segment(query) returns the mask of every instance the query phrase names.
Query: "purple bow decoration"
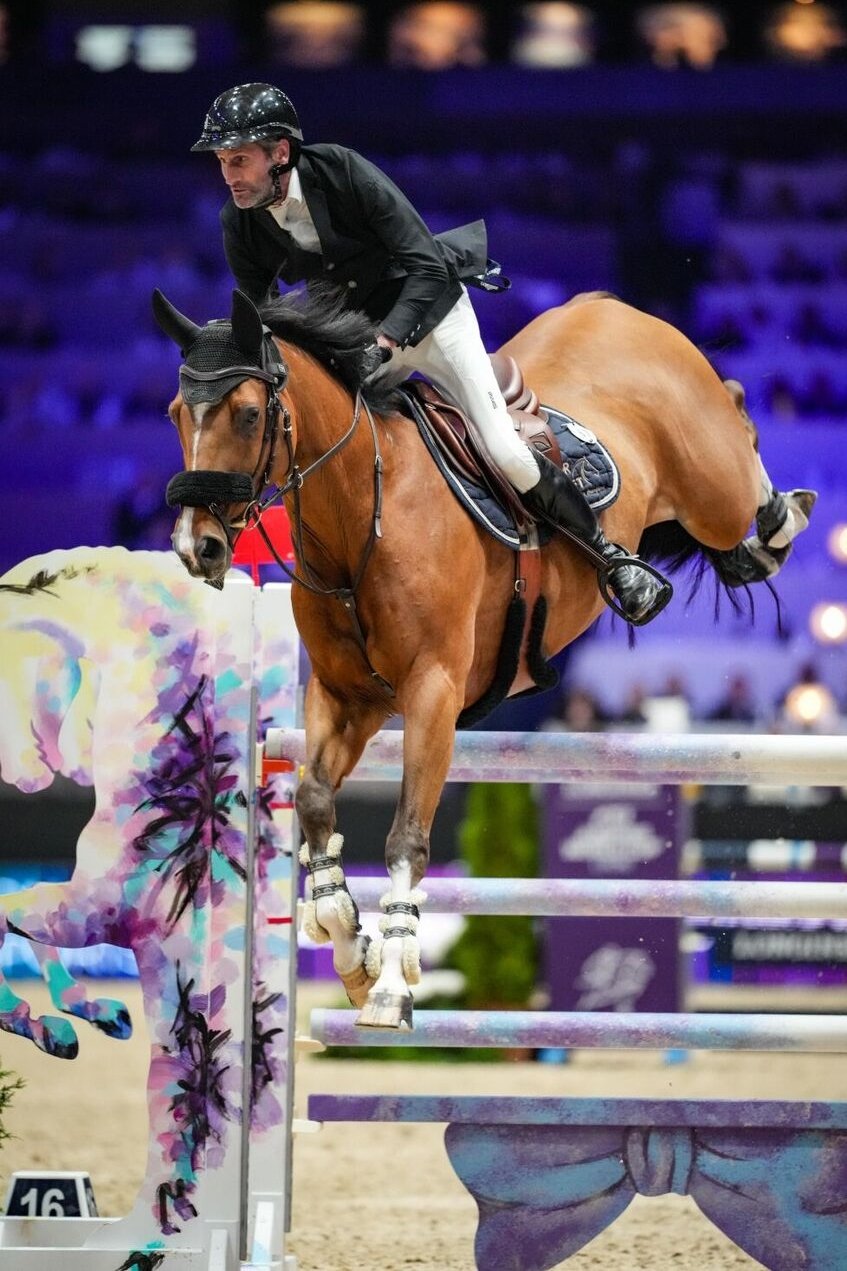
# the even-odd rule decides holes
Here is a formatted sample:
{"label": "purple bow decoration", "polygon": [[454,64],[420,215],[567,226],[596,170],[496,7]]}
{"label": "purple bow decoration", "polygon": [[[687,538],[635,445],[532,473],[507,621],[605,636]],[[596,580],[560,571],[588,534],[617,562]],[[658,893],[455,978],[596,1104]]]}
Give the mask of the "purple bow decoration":
{"label": "purple bow decoration", "polygon": [[614,1222],[635,1195],[689,1194],[712,1222],[744,1250],[772,1271],[828,1271],[847,1264],[847,1131],[767,1128],[726,1129],[593,1127],[450,1124],[446,1132],[446,1148],[454,1170],[478,1203],[479,1223],[475,1245],[477,1266],[488,1271],[550,1271]]}

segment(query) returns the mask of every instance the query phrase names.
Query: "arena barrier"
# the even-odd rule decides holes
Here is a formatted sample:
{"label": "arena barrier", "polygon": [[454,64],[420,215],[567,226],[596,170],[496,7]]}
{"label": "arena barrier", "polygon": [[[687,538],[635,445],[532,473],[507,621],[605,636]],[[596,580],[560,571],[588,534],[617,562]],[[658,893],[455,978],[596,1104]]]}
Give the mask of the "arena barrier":
{"label": "arena barrier", "polygon": [[[197,991],[188,1001],[195,1036],[226,1037],[226,1088],[210,1079],[196,1093],[208,1110],[223,1092],[226,1116],[212,1121],[214,1136],[182,1147],[167,1094],[184,1075],[179,1050],[168,1043],[175,1020],[166,1012],[147,1021],[157,1050],[150,1078],[150,1159],[138,1202],[126,1220],[5,1217],[0,1228],[0,1266],[15,1271],[194,1271],[292,1271],[294,1260],[284,1252],[291,1179],[294,987],[291,924],[295,895],[290,770],[302,757],[302,735],[294,731],[299,655],[287,587],[256,589],[236,578],[221,595],[195,585],[184,611],[183,643],[148,670],[172,706],[186,666],[205,668],[196,685],[214,683],[212,728],[191,733],[209,782],[203,794],[228,798],[227,843],[210,840],[218,873],[193,904]],[[446,1145],[454,1170],[479,1204],[476,1264],[487,1271],[544,1271],[570,1256],[611,1223],[636,1194],[688,1193],[715,1224],[767,1268],[835,1268],[847,1260],[847,1103],[390,1096],[369,1098],[322,1093],[309,1099],[309,1117],[316,1121],[438,1121],[447,1123]],[[509,735],[478,733],[459,736],[452,780],[643,780],[847,784],[847,749],[840,738]],[[329,1044],[630,1046],[823,1051],[847,1051],[847,1031],[833,1016],[677,1016],[517,1013],[418,1012],[413,1035],[363,1033],[352,1028],[353,1012],[315,1012],[313,1030]],[[613,905],[630,915],[729,916],[733,915],[844,917],[842,888],[828,885],[599,882],[477,879],[431,881],[429,909],[456,912],[599,914]],[[376,737],[355,777],[389,779],[398,777],[402,733]],[[170,633],[182,567],[165,553],[156,556],[155,604],[165,605]],[[259,718],[283,727],[267,730],[262,766],[266,789],[258,788],[254,739]],[[163,1006],[179,984],[179,957],[164,957]],[[386,883],[357,879],[351,884],[362,905],[375,903]],[[125,623],[110,650],[124,664],[134,623]],[[167,935],[146,941],[143,951],[168,954]],[[159,630],[153,613],[143,609],[142,639]],[[101,672],[108,670],[109,645],[100,643]],[[181,1164],[182,1174],[163,1173],[164,1159]],[[122,568],[134,576],[142,562],[124,558]],[[2,898],[2,912],[14,912],[15,894]],[[220,768],[222,736],[230,762]]]}
{"label": "arena barrier", "polygon": [[[58,771],[95,788],[98,809],[77,840],[75,872],[67,883],[39,885],[0,897],[0,940],[5,931],[4,917],[53,946],[68,948],[100,939],[133,950],[144,992],[151,1052],[148,1086],[149,1144],[145,1178],[132,1211],[124,1218],[71,1217],[55,1175],[24,1179],[0,1225],[0,1270],[11,1271],[292,1271],[295,1261],[284,1253],[290,1194],[294,949],[292,917],[295,893],[290,776],[274,777],[258,792],[256,777],[258,721],[296,721],[299,651],[287,586],[258,589],[236,572],[220,593],[189,577],[173,554],[82,548],[32,558],[0,578],[0,669],[4,718],[0,739],[0,772],[26,792],[45,787]],[[25,1000],[26,988],[0,983],[0,1030],[30,1038],[55,1056],[74,1057],[79,1023],[87,1020],[116,1038],[128,1030],[128,1013],[121,1002],[88,999],[45,948],[45,973],[58,1014],[34,1019]],[[10,1069],[19,1040],[2,1047]],[[3,1155],[14,1170],[14,1142]]]}
{"label": "arena barrier", "polygon": [[[479,1271],[546,1271],[571,1256],[610,1225],[636,1195],[689,1194],[704,1214],[738,1246],[772,1271],[824,1270],[847,1263],[847,1102],[389,1096],[319,1094],[309,1097],[309,1117],[320,1122],[445,1122],[447,1157],[479,1207],[475,1257]],[[842,737],[716,735],[510,734],[460,734],[449,779],[467,781],[612,781],[847,785],[847,748]],[[356,1029],[352,1010],[314,1010],[311,1035],[328,1046],[695,1049],[847,1052],[847,1019],[833,1015],[492,1011],[416,1011],[414,1033],[386,1033]],[[469,879],[439,878],[423,882],[428,912],[647,917],[788,917],[845,918],[847,891],[841,884],[669,881]],[[401,774],[402,734],[391,731],[373,739],[352,778],[395,779]],[[299,761],[304,756],[301,732],[271,730],[265,743],[269,755]],[[385,880],[356,878],[350,882],[361,909],[376,908]]]}

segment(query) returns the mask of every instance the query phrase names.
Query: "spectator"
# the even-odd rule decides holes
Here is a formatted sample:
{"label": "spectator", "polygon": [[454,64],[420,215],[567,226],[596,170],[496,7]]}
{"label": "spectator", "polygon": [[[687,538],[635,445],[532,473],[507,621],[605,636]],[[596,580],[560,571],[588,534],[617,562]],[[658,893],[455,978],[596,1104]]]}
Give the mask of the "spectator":
{"label": "spectator", "polygon": [[788,690],[778,704],[778,723],[787,730],[798,729],[803,732],[826,733],[835,731],[839,723],[839,714],[835,697],[826,685],[821,682],[814,664],[810,662],[802,665],[795,682]]}
{"label": "spectator", "polygon": [[701,70],[710,69],[727,46],[727,33],[723,17],[712,5],[699,3],[665,3],[650,5],[638,15],[637,29],[653,64],[663,69],[671,70],[686,66]]}
{"label": "spectator", "polygon": [[847,45],[847,33],[835,10],[826,3],[787,3],[779,6],[767,24],[764,34],[765,46],[772,56],[781,60],[802,63],[813,63],[828,60],[842,53]]}
{"label": "spectator", "polygon": [[587,65],[595,59],[594,17],[583,5],[555,2],[524,4],[519,11],[520,27],[511,47],[511,60],[521,65],[552,68],[566,68]]}
{"label": "spectator", "polygon": [[647,713],[645,708],[646,694],[642,684],[636,682],[631,685],[627,693],[622,711],[617,717],[618,722],[629,724],[641,725],[647,723]]}
{"label": "spectator", "polygon": [[754,723],[759,715],[749,681],[745,675],[738,673],[731,677],[726,694],[707,718],[713,721],[747,723]]}
{"label": "spectator", "polygon": [[540,724],[541,731],[554,731],[581,732],[602,730],[605,723],[605,717],[596,698],[586,689],[576,686],[565,691],[561,698],[556,712]]}
{"label": "spectator", "polygon": [[320,69],[339,66],[355,61],[359,54],[364,38],[364,15],[361,4],[317,2],[310,0],[299,0],[298,3],[273,3],[264,16],[270,54],[273,62],[310,69]]}
{"label": "spectator", "polygon": [[388,39],[388,60],[391,65],[429,70],[441,70],[461,66],[478,66],[487,62],[485,20],[482,9],[477,4],[441,2],[437,0],[426,0],[405,7],[390,21]]}

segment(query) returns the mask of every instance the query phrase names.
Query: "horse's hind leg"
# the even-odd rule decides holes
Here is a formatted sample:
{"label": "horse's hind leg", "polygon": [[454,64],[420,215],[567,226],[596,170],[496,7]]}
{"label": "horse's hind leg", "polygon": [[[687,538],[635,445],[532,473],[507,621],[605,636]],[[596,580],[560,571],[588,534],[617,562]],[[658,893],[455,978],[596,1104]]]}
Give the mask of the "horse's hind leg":
{"label": "horse's hind leg", "polygon": [[83,985],[74,979],[61,961],[54,949],[34,942],[33,950],[50,993],[52,1004],[62,1012],[83,1020],[113,1039],[124,1040],[132,1036],[132,1024],[130,1014],[125,1004],[117,999],[99,998],[90,1001]]}
{"label": "horse's hind leg", "polygon": [[777,573],[790,554],[793,541],[809,524],[809,518],[817,498],[815,491],[799,489],[783,493],[775,488],[759,454],[757,430],[747,410],[744,388],[737,380],[726,380],[725,385],[737,408],[755,448],[759,475],[759,494],[755,520],[757,533],[745,539],[736,547],[721,554],[719,568],[724,581],[731,586],[766,580]]}
{"label": "horse's hind leg", "polygon": [[429,861],[429,834],[453,753],[456,720],[462,701],[439,666],[417,676],[417,684],[407,685],[404,691],[405,721],[403,779],[397,809],[386,844],[386,860],[390,882],[389,892],[381,899],[383,940],[379,967],[373,954],[367,959],[373,973],[379,972],[356,1024],[366,1027],[411,1028],[413,1000],[409,985],[418,983],[420,972],[417,930],[420,904],[426,897],[415,890],[423,878]]}
{"label": "horse's hind leg", "polygon": [[745,539],[736,547],[721,554],[717,567],[724,582],[729,586],[744,586],[769,579],[777,574],[791,553],[793,541],[809,524],[809,518],[817,498],[815,491],[800,489],[782,493],[773,486],[760,458],[761,494],[756,516],[756,533]]}
{"label": "horse's hind leg", "polygon": [[295,806],[305,841],[300,860],[310,873],[303,923],[305,932],[318,943],[332,941],[334,967],[345,988],[352,1006],[362,1006],[374,981],[364,965],[370,939],[361,932],[358,909],[346,885],[341,858],[342,836],[336,832],[335,798],[339,786],[358,761],[366,743],[386,719],[386,708],[340,701],[313,675],[307,688],[305,708],[308,751],[305,772],[296,791]]}

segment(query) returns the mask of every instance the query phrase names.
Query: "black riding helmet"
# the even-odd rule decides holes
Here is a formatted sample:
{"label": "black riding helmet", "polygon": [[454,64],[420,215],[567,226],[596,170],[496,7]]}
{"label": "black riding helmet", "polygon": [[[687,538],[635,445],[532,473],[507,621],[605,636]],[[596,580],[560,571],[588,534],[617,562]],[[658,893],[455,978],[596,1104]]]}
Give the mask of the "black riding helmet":
{"label": "black riding helmet", "polygon": [[218,96],[209,108],[200,139],[191,147],[191,151],[215,151],[234,148],[249,143],[285,136],[301,143],[303,136],[296,111],[288,96],[275,86],[265,83],[249,83],[231,88]]}

